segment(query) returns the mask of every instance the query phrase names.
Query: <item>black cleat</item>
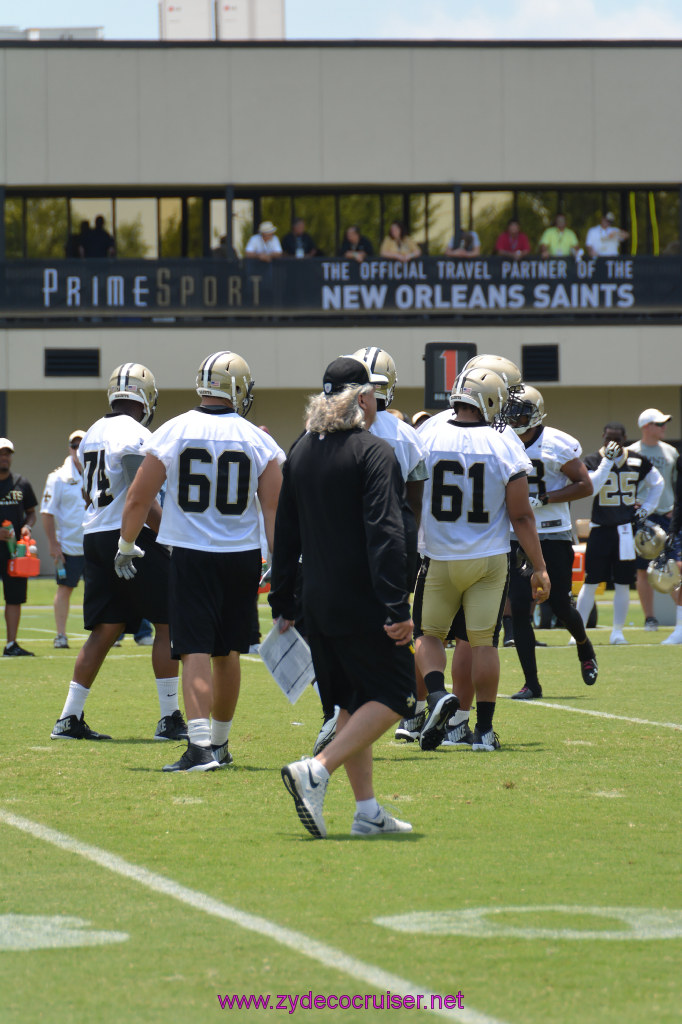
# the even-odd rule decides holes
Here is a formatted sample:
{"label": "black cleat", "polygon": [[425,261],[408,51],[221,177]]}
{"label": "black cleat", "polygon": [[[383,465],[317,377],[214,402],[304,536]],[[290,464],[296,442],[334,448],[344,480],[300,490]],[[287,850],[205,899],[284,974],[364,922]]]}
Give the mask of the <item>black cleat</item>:
{"label": "black cleat", "polygon": [[586,685],[591,686],[596,683],[598,675],[598,670],[596,658],[594,657],[581,662],[581,672],[583,680]]}
{"label": "black cleat", "polygon": [[18,642],[14,641],[5,646],[3,653],[3,657],[31,657],[35,656],[33,652],[28,651],[19,646]]}
{"label": "black cleat", "polygon": [[219,763],[214,757],[210,747],[202,747],[196,744],[188,743],[187,749],[179,760],[172,764],[163,766],[163,772],[183,772],[200,771],[204,772],[219,769]]}
{"label": "black cleat", "polygon": [[419,737],[420,749],[425,750],[434,750],[443,742],[448,721],[459,709],[459,701],[457,696],[442,690],[427,695],[427,703],[429,710],[429,715],[423,727]]}
{"label": "black cleat", "polygon": [[498,735],[491,729],[485,734],[480,733],[478,727],[476,727],[473,736],[472,751],[486,751],[491,752],[500,749],[500,743]]}
{"label": "black cleat", "polygon": [[530,700],[541,699],[543,695],[540,687],[538,693],[525,685],[520,691],[512,695],[511,699],[518,700]]}
{"label": "black cleat", "polygon": [[60,719],[56,722],[51,734],[51,739],[74,739],[78,740],[83,739],[95,741],[104,740],[110,740],[111,736],[98,733],[90,729],[84,719],[83,713],[79,718],[75,715],[71,715]]}
{"label": "black cleat", "polygon": [[158,741],[188,741],[188,735],[187,726],[180,710],[178,709],[169,716],[166,716],[159,720],[154,736],[154,739]]}
{"label": "black cleat", "polygon": [[408,719],[402,719],[396,729],[394,738],[397,740],[404,740],[408,742],[413,742],[418,740],[422,729],[426,720],[426,711],[421,711],[412,718]]}
{"label": "black cleat", "polygon": [[225,768],[233,765],[233,757],[228,748],[228,743],[227,740],[224,744],[216,745],[211,745],[212,754],[219,767]]}

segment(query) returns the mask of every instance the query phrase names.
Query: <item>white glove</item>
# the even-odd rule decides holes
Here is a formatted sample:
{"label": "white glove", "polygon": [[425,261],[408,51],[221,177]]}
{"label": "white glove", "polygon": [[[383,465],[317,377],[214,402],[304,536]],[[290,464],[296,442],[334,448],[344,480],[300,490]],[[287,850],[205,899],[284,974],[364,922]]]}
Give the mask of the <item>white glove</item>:
{"label": "white glove", "polygon": [[127,580],[133,579],[137,572],[137,568],[133,563],[134,558],[144,557],[145,552],[133,542],[126,542],[119,536],[118,547],[118,552],[115,557],[114,564],[115,571],[118,577]]}
{"label": "white glove", "polygon": [[645,507],[640,507],[635,510],[634,517],[634,522],[638,525],[643,523],[648,517],[650,513]]}
{"label": "white glove", "polygon": [[535,496],[529,496],[529,502],[532,509],[539,509],[544,507],[542,502],[539,497]]}
{"label": "white glove", "polygon": [[604,452],[604,457],[610,461],[614,461],[619,458],[622,453],[622,446],[617,441],[611,440],[606,446]]}

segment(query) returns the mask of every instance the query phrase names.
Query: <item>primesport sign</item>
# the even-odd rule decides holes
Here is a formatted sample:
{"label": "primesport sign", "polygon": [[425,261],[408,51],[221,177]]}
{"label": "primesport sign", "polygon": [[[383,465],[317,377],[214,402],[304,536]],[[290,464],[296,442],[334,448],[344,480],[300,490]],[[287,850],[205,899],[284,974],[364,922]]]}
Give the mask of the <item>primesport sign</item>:
{"label": "primesport sign", "polygon": [[424,409],[445,410],[449,407],[449,397],[456,378],[470,359],[477,354],[476,344],[464,342],[432,342],[425,345],[425,382]]}

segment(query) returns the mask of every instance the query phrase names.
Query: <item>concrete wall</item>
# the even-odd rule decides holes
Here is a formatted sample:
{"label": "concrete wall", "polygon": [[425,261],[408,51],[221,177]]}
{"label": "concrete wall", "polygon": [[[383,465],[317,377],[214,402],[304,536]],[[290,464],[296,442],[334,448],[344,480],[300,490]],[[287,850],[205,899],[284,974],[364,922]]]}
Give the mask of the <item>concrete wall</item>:
{"label": "concrete wall", "polygon": [[480,185],[505,183],[650,184],[679,181],[682,162],[682,65],[680,46],[479,46],[475,45],[347,46],[335,45],[225,46],[46,47],[34,44],[29,47],[0,46],[0,182],[11,185],[204,185],[224,183],[318,185],[467,182]]}

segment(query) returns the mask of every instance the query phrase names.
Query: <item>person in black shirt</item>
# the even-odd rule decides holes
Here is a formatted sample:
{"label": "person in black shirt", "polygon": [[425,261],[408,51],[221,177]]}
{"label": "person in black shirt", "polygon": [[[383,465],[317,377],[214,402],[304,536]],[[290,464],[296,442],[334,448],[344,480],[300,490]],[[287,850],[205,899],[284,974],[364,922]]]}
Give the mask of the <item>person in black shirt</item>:
{"label": "person in black shirt", "polygon": [[374,250],[372,244],[366,237],[361,235],[358,225],[350,225],[346,230],[340,247],[337,254],[340,257],[361,262],[374,255]]}
{"label": "person in black shirt", "polygon": [[290,257],[299,258],[309,258],[320,254],[312,238],[305,230],[306,225],[304,218],[297,218],[292,221],[291,231],[285,235],[282,241],[282,249],[284,254]]}
{"label": "person in black shirt", "polygon": [[626,431],[622,423],[609,423],[604,427],[602,448],[584,459],[594,490],[591,518],[592,526],[586,545],[585,579],[577,600],[577,608],[586,624],[592,609],[598,584],[612,577],[614,582],[614,614],[610,644],[620,645],[628,643],[623,634],[629,603],[630,587],[634,584],[636,567],[633,528],[643,521],[656,507],[664,482],[658,471],[646,457],[631,451],[626,447]]}
{"label": "person in black shirt", "polygon": [[95,222],[95,227],[81,235],[80,255],[85,258],[113,258],[115,254],[115,240],[104,228],[105,221],[103,216],[97,215]]}
{"label": "person in black shirt", "polygon": [[14,447],[9,438],[0,438],[0,523],[10,521],[12,529],[4,526],[0,527],[0,575],[2,579],[5,603],[5,617],[7,633],[7,642],[3,653],[3,657],[33,656],[33,652],[25,651],[16,641],[21,612],[21,606],[27,600],[27,579],[10,577],[8,573],[8,563],[11,557],[8,542],[13,536],[17,540],[29,532],[36,520],[37,500],[32,487],[28,480],[11,472]]}
{"label": "person in black shirt", "polygon": [[403,483],[399,465],[390,444],[367,431],[376,416],[375,384],[388,382],[353,357],[342,357],[329,364],[324,376],[324,392],[310,399],[306,419],[307,432],[296,441],[285,464],[275,527],[270,604],[282,632],[295,620],[296,571],[302,554],[302,606],[322,703],[340,706],[336,738],[314,757],[284,766],[281,774],[303,824],[314,837],[326,837],[322,806],[330,774],[344,764],[357,802],[351,835],[360,836],[411,831],[410,824],[396,820],[377,804],[372,785],[372,744],[402,717],[409,716],[416,703],[414,665],[410,644],[413,628],[408,600],[406,539],[401,509]]}

